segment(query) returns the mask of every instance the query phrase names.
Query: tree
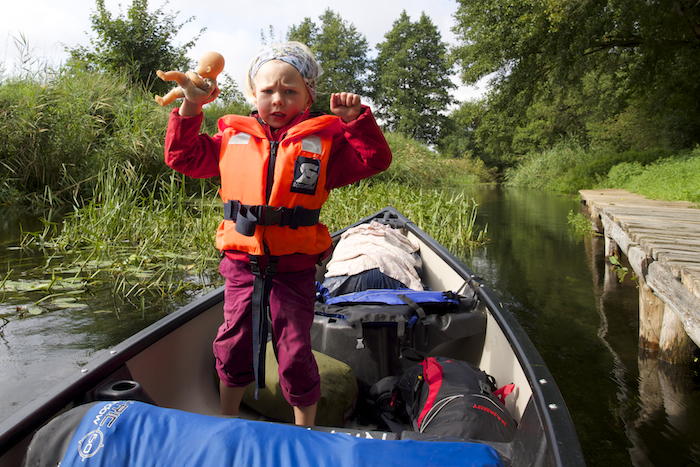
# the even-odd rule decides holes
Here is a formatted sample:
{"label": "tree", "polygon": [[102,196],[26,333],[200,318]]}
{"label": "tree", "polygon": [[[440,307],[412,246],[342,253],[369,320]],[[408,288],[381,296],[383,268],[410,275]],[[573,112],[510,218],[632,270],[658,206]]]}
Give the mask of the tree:
{"label": "tree", "polygon": [[[493,94],[490,99],[519,126],[526,130],[518,136],[520,143],[528,139],[529,130],[540,131],[537,145],[565,134],[574,134],[590,141],[592,137],[589,129],[614,122],[623,114],[632,115],[638,124],[640,115],[646,114],[647,124],[634,125],[640,133],[623,138],[622,146],[636,141],[649,141],[648,131],[655,132],[660,144],[688,147],[700,142],[700,82],[696,78],[700,73],[700,4],[695,0],[590,0],[578,2],[562,0],[460,0],[454,30],[461,43],[454,51],[454,58],[460,67],[462,82],[472,84],[491,74]],[[591,79],[605,84],[604,96],[591,94]],[[549,136],[542,133],[537,121],[549,127]]]}
{"label": "tree", "polygon": [[[155,78],[155,73],[158,69],[167,70],[186,70],[191,68],[193,63],[185,54],[194,46],[199,35],[182,45],[176,46],[172,44],[176,36],[182,26],[192,21],[195,17],[191,17],[183,23],[175,23],[177,13],[165,13],[162,6],[153,12],[148,12],[148,0],[133,0],[125,15],[121,13],[115,19],[106,8],[104,0],[96,0],[96,9],[91,16],[92,28],[98,36],[90,39],[91,49],[81,46],[67,51],[71,53],[71,63],[75,66],[82,66],[96,70],[125,71],[134,83],[139,83],[156,93],[163,94],[172,87],[172,83],[167,83]],[[200,34],[205,30],[201,29]]]}
{"label": "tree", "polygon": [[398,20],[394,22],[392,30],[385,35],[386,40],[377,45],[378,54],[373,67],[374,74],[371,80],[371,95],[376,106],[378,117],[384,120],[389,130],[398,132],[414,139],[428,143],[434,143],[438,138],[446,118],[447,108],[453,101],[449,91],[457,87],[450,79],[451,68],[447,59],[447,45],[442,41],[439,31],[429,18],[423,13],[419,21],[413,23],[404,10]]}
{"label": "tree", "polygon": [[318,27],[310,18],[306,18],[298,25],[294,25],[288,30],[287,39],[304,43],[311,49],[323,69],[323,73],[317,82],[317,96],[312,109],[330,112],[329,101],[331,93],[344,91],[356,93],[361,95],[366,93],[366,75],[369,64],[367,39],[362,34],[358,32],[354,25],[344,20],[329,8],[319,18],[322,26]]}

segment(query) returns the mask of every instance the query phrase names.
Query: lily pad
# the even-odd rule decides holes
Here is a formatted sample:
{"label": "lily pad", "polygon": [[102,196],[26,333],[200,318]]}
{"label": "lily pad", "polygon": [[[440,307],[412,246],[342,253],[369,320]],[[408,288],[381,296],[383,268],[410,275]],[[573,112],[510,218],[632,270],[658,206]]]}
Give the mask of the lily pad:
{"label": "lily pad", "polygon": [[60,308],[66,309],[75,308],[82,308],[88,306],[85,304],[77,302],[75,298],[71,297],[64,297],[62,298],[58,298],[53,301],[54,305]]}

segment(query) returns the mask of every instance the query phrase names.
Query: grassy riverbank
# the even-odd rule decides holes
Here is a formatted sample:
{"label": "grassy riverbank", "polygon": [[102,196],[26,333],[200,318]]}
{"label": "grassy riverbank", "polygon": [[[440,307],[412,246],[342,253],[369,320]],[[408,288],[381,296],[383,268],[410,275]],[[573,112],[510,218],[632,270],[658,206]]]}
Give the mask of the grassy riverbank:
{"label": "grassy riverbank", "polygon": [[[189,291],[221,285],[218,269],[219,254],[214,245],[215,231],[222,217],[222,208],[215,189],[202,180],[199,193],[187,194],[185,177],[172,172],[154,182],[123,165],[109,167],[96,178],[95,194],[86,205],[67,214],[61,224],[47,224],[45,231],[26,234],[22,242],[23,248],[43,251],[47,259],[44,264],[28,275],[25,271],[9,272],[0,288],[0,292],[26,292],[26,287],[44,291],[45,295],[26,312],[39,314],[50,309],[39,305],[48,296],[53,300],[45,305],[92,290],[110,288],[116,300],[139,309],[147,301],[160,297],[177,297]],[[394,205],[456,254],[464,253],[484,240],[485,232],[474,229],[478,206],[460,194],[449,194],[446,190],[378,180],[370,180],[333,191],[323,211],[321,220],[333,231],[341,228],[388,205]]]}
{"label": "grassy riverbank", "polygon": [[535,154],[524,156],[519,166],[506,174],[507,185],[542,189],[567,194],[575,194],[582,189],[615,188],[625,189],[649,198],[671,201],[689,201],[700,205],[700,148],[684,151],[676,151],[656,149],[618,153],[609,152],[604,149],[588,149],[580,147],[574,142],[565,142],[550,150]]}

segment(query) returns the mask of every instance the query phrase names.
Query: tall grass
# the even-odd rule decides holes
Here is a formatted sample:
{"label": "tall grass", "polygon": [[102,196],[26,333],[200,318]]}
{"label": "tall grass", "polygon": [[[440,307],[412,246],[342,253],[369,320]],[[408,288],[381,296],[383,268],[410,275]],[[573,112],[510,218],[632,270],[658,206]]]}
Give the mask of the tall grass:
{"label": "tall grass", "polygon": [[98,74],[74,69],[63,68],[49,74],[36,76],[30,75],[10,78],[0,85],[0,172],[3,176],[0,186],[0,204],[14,204],[33,200],[38,204],[45,204],[47,199],[62,203],[71,203],[75,199],[89,196],[95,184],[95,176],[110,161],[129,162],[143,173],[155,176],[165,171],[162,161],[163,143],[168,113],[155,104],[147,92],[130,84],[125,76],[102,73]]}
{"label": "tall grass", "polygon": [[173,172],[151,180],[127,162],[122,164],[111,164],[98,175],[93,193],[88,204],[68,214],[60,225],[54,225],[52,235],[45,232],[29,233],[23,242],[24,247],[41,246],[49,259],[44,266],[46,274],[59,275],[69,273],[81,280],[89,280],[96,285],[112,287],[114,294],[126,300],[133,300],[148,292],[172,296],[184,291],[210,286],[219,280],[216,270],[219,255],[214,246],[215,230],[221,218],[221,210],[214,191],[209,191],[206,183],[202,182],[200,194],[190,195],[186,194],[184,176]]}
{"label": "tall grass", "polygon": [[393,157],[392,163],[388,170],[375,176],[372,180],[422,187],[430,186],[443,188],[493,182],[495,178],[493,171],[488,170],[480,159],[463,158],[459,159],[445,158],[430,149],[424,144],[397,133],[386,133],[385,136],[392,151]]}
{"label": "tall grass", "polygon": [[[129,84],[125,76],[93,73],[72,69],[62,69],[50,74],[22,76],[8,79],[0,85],[0,171],[4,176],[0,185],[0,203],[17,204],[18,200],[33,200],[38,205],[52,204],[73,207],[58,226],[47,221],[45,231],[25,234],[22,247],[43,249],[47,256],[44,272],[52,277],[48,287],[57,287],[55,278],[66,277],[98,287],[110,287],[125,300],[137,300],[146,293],[172,296],[184,291],[217,284],[219,254],[214,245],[215,231],[223,215],[213,181],[195,181],[171,171],[163,162],[163,147],[169,109],[159,107],[148,93]],[[451,195],[445,188],[493,180],[481,162],[468,159],[448,160],[423,145],[393,133],[386,135],[395,158],[389,171],[358,184],[334,191],[321,216],[333,231],[342,228],[388,205],[395,206],[455,253],[466,251],[483,240],[484,233],[473,230],[478,206],[462,195]],[[247,114],[249,109],[235,97],[205,107],[203,131],[215,134],[217,118],[226,113]]]}
{"label": "tall grass", "polygon": [[700,148],[693,151],[674,151],[663,149],[650,149],[642,151],[613,152],[602,148],[585,148],[572,141],[565,141],[549,150],[525,156],[517,168],[509,170],[506,174],[506,181],[508,185],[544,190],[568,194],[575,194],[582,189],[607,188],[624,188],[644,196],[660,199],[697,201],[699,196],[698,187],[699,182],[697,161],[700,160]]}
{"label": "tall grass", "polygon": [[649,198],[671,201],[688,201],[700,204],[700,148],[693,150],[691,155],[686,157],[663,160],[645,167],[644,169],[627,177],[620,187]]}
{"label": "tall grass", "polygon": [[387,206],[395,207],[444,246],[456,254],[465,253],[484,242],[486,231],[477,231],[475,225],[478,207],[474,201],[466,198],[463,193],[436,188],[419,188],[403,184],[381,182],[376,184],[366,180],[357,184],[332,191],[322,211],[321,220],[331,232],[338,230],[378,211]]}
{"label": "tall grass", "polygon": [[[57,289],[63,283],[70,291],[74,283],[89,284],[91,288],[110,287],[115,298],[130,302],[137,308],[145,295],[175,297],[187,291],[219,285],[221,280],[217,272],[219,254],[214,244],[216,228],[222,217],[222,210],[216,192],[202,181],[200,193],[188,196],[183,176],[174,172],[153,180],[140,173],[130,163],[109,165],[97,177],[93,194],[88,204],[68,214],[60,225],[50,224],[50,231],[28,233],[23,240],[24,248],[41,248],[47,256],[43,274],[54,278],[47,287]],[[436,188],[418,188],[407,185],[366,180],[357,184],[333,191],[322,212],[321,220],[334,232],[389,205],[395,206],[434,238],[456,254],[464,254],[485,240],[485,231],[476,231],[477,205],[462,194]],[[55,278],[69,278],[70,285]]]}

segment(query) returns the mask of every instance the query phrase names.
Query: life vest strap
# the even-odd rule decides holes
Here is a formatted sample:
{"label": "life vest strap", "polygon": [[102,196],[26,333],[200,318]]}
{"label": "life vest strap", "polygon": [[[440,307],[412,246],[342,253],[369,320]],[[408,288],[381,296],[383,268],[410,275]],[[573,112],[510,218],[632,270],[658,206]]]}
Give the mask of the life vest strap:
{"label": "life vest strap", "polygon": [[254,276],[254,285],[252,295],[252,327],[253,363],[255,378],[255,399],[258,400],[259,394],[259,389],[265,388],[265,370],[266,348],[268,332],[269,299],[273,281],[277,268],[278,257],[270,256],[267,266],[264,270],[260,267],[259,261],[259,257],[250,254],[250,259],[251,271]]}
{"label": "life vest strap", "polygon": [[227,220],[233,220],[236,224],[236,231],[241,234],[247,236],[253,236],[257,225],[277,225],[281,227],[289,227],[293,229],[303,226],[315,226],[319,221],[320,213],[321,209],[307,209],[301,206],[295,206],[294,208],[278,207],[266,205],[245,205],[236,200],[232,200],[224,203],[224,218]]}

